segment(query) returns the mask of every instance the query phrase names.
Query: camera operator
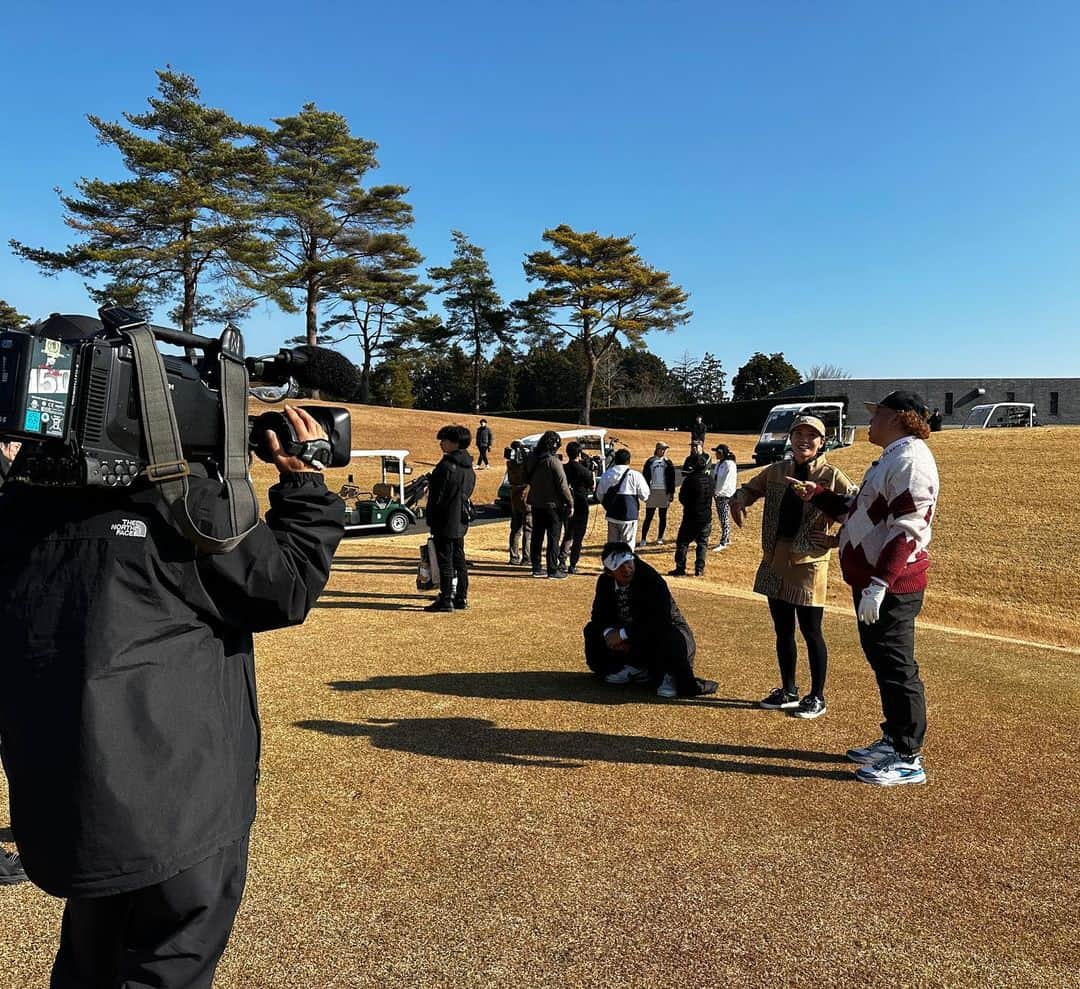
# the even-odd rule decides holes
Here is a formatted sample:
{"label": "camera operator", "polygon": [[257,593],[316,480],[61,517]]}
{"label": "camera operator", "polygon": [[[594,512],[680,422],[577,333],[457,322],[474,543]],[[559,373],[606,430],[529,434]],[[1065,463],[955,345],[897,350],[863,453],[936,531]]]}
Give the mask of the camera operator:
{"label": "camera operator", "polygon": [[[9,630],[1,664],[6,689],[0,694],[0,733],[10,785],[12,825],[27,874],[45,892],[67,898],[51,989],[130,985],[191,989],[209,987],[235,918],[245,883],[249,832],[254,816],[260,742],[251,633],[302,623],[328,579],[334,551],[343,533],[344,503],[327,489],[319,470],[286,452],[272,433],[266,438],[281,480],[270,490],[268,515],[230,552],[205,556],[180,534],[160,493],[145,479],[126,490],[64,489],[8,484],[0,498],[0,626]],[[204,531],[228,532],[230,508],[219,481],[192,463],[188,508]],[[308,412],[287,408],[285,414],[301,443],[326,435]]]}

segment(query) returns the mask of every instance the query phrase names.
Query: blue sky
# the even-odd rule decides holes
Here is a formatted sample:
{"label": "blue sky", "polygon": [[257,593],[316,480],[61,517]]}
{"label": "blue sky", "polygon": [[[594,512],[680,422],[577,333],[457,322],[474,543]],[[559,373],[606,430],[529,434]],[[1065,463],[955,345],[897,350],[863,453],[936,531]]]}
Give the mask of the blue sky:
{"label": "blue sky", "polygon": [[[713,351],[731,375],[754,350],[781,351],[801,370],[814,363],[837,363],[855,376],[1051,376],[1080,374],[1080,4],[1061,3],[617,2],[347,4],[306,8],[281,3],[75,4],[46,1],[5,11],[0,63],[7,141],[0,163],[0,235],[58,249],[69,241],[53,187],[70,190],[79,176],[120,177],[117,153],[98,146],[84,116],[141,112],[165,63],[196,76],[205,100],[253,123],[295,112],[308,100],[346,115],[355,133],[379,143],[381,167],[372,180],[408,184],[416,218],[412,237],[431,265],[449,261],[451,228],[461,228],[487,252],[499,289],[508,301],[527,292],[520,262],[557,223],[633,236],[641,254],[690,292],[694,319],[676,333],[650,335],[649,347],[668,360]],[[0,249],[0,295],[28,314],[90,310],[78,277],[47,279]],[[266,308],[245,323],[249,352],[270,350],[299,330],[299,319]]]}

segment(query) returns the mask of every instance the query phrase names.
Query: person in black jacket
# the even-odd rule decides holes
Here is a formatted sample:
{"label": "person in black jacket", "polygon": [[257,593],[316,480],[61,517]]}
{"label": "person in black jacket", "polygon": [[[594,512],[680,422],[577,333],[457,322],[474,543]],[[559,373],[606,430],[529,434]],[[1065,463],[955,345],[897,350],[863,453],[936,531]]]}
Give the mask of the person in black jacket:
{"label": "person in black jacket", "polygon": [[[7,635],[0,657],[0,726],[15,838],[30,880],[52,895],[67,898],[51,985],[55,989],[96,986],[208,987],[231,930],[245,882],[249,832],[255,813],[260,742],[251,633],[301,623],[323,590],[344,525],[344,504],[312,466],[285,453],[274,437],[268,441],[280,474],[266,516],[229,552],[206,556],[181,534],[159,492],[145,479],[126,490],[97,489],[65,490],[8,483],[0,496],[0,625]],[[188,507],[201,529],[227,534],[231,512],[219,482],[193,462]],[[302,410],[285,409],[300,442],[325,436],[316,422]]]}
{"label": "person in black jacket", "polygon": [[572,440],[566,447],[567,461],[564,467],[564,472],[573,497],[573,510],[565,526],[564,537],[560,552],[560,569],[565,569],[568,574],[576,574],[581,552],[583,539],[588,527],[589,517],[589,498],[595,489],[596,479],[589,461],[580,443]]}
{"label": "person in black jacket", "polygon": [[695,577],[704,574],[712,523],[712,509],[714,493],[714,484],[708,459],[700,454],[690,460],[691,473],[684,480],[679,492],[679,500],[683,507],[683,514],[676,540],[675,567],[669,576],[685,576],[688,549],[691,542],[696,542]]}
{"label": "person in black jacket", "polygon": [[486,419],[481,419],[475,437],[478,454],[477,470],[482,469],[490,466],[488,459],[488,452],[493,444],[493,434],[487,423]]}
{"label": "person in black jacket", "polygon": [[427,505],[427,519],[434,543],[440,574],[440,594],[425,610],[431,612],[451,612],[467,608],[469,583],[464,541],[471,520],[470,501],[476,482],[471,456],[466,452],[472,438],[467,426],[449,425],[441,428],[436,435],[444,455],[431,474]]}
{"label": "person in black jacket", "polygon": [[[28,880],[17,852],[10,852],[5,849],[0,848],[0,885],[14,885]],[[13,462],[21,445],[17,442],[0,442],[0,488],[2,488],[8,477]],[[0,547],[0,553],[4,549]]]}
{"label": "person in black jacket", "polygon": [[[543,433],[534,450],[528,455],[525,465],[525,476],[529,486],[527,502],[532,508],[533,526],[529,548],[533,578],[565,579],[568,574],[557,566],[563,524],[572,518],[574,500],[562,464],[555,454],[562,441],[557,432],[548,430]],[[546,555],[546,572],[543,568],[542,552]]]}
{"label": "person in black jacket", "polygon": [[590,620],[584,628],[586,665],[609,684],[648,682],[656,685],[657,696],[665,697],[710,695],[718,689],[716,682],[695,677],[693,667],[696,645],[691,629],[673,599],[666,583],[657,571],[636,556],[627,543],[607,543],[600,552],[605,572],[598,578]]}
{"label": "person in black jacket", "polygon": [[691,441],[695,441],[699,442],[704,446],[705,440],[707,433],[707,428],[701,415],[697,415],[690,429]]}

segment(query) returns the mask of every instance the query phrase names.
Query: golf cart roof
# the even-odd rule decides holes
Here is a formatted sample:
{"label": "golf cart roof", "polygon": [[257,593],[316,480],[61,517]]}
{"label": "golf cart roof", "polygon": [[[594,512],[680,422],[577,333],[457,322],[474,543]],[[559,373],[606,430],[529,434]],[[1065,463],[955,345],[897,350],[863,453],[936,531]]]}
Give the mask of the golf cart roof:
{"label": "golf cart roof", "polygon": [[[585,428],[572,430],[556,430],[559,437],[564,440],[578,440],[584,438],[598,438],[602,440],[607,434],[607,428]],[[535,446],[539,441],[543,433],[537,433],[521,438],[520,442],[529,447]]]}
{"label": "golf cart roof", "polygon": [[409,454],[409,450],[392,449],[370,450],[353,450],[349,451],[352,458],[375,457],[391,457],[403,460],[407,458]]}
{"label": "golf cart roof", "polygon": [[779,412],[796,411],[808,408],[843,408],[843,402],[817,401],[806,401],[802,402],[775,405],[770,408],[770,413]]}
{"label": "golf cart roof", "polygon": [[969,415],[977,411],[987,410],[991,410],[995,408],[1012,408],[1028,410],[1035,408],[1034,403],[1006,402],[1000,403],[989,403],[972,406]]}

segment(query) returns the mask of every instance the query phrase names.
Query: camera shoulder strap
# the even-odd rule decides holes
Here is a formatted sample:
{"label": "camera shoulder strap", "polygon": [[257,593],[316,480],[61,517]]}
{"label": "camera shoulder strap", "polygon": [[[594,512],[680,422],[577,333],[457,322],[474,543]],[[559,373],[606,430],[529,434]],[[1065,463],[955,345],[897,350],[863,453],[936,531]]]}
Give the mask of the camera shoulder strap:
{"label": "camera shoulder strap", "polygon": [[219,538],[201,532],[188,511],[189,466],[183,455],[180,435],[165,369],[152,332],[146,325],[126,328],[122,331],[132,348],[137,375],[140,414],[150,463],[147,469],[147,477],[157,485],[174,519],[185,537],[204,553],[218,554],[228,552],[242,540],[258,522],[258,503],[247,472],[247,371],[242,361],[224,352],[219,355],[224,434],[223,467],[227,501],[229,505],[231,537]]}

